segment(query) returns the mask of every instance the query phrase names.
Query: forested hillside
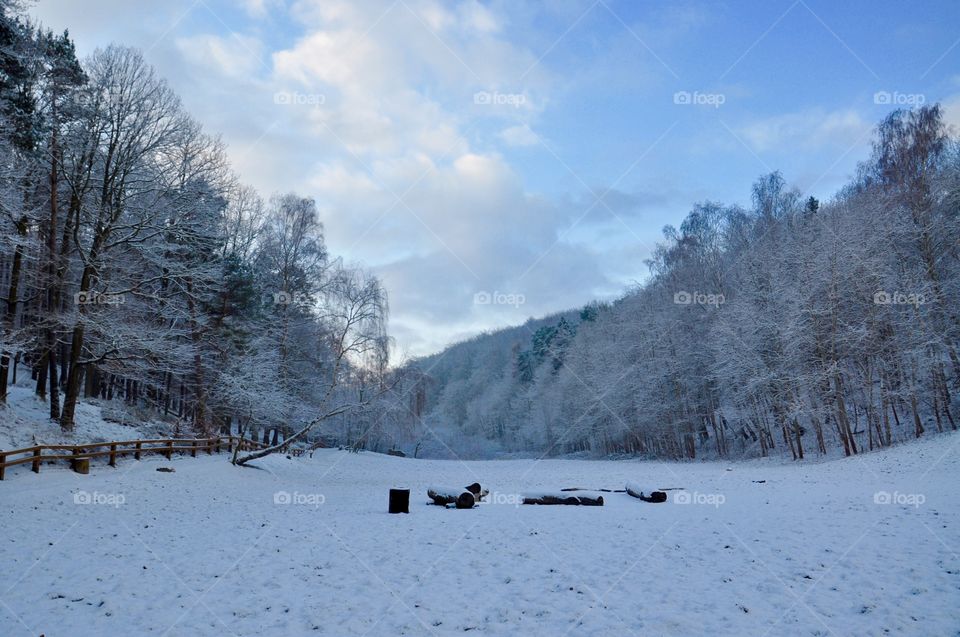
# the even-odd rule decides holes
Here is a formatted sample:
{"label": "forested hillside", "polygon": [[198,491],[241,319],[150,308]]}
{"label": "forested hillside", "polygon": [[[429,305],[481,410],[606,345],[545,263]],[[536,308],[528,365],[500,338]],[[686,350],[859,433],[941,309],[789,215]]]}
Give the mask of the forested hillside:
{"label": "forested hillside", "polygon": [[0,403],[6,403],[8,386],[28,384],[66,434],[74,428],[79,400],[124,403],[132,419],[165,421],[174,433],[242,432],[278,445],[299,431],[305,442],[381,450],[396,446],[418,455],[480,457],[501,455],[636,454],[665,457],[853,454],[957,427],[960,363],[960,150],[937,105],[894,111],[876,128],[872,154],[852,181],[829,201],[820,202],[792,188],[778,171],[754,182],[748,208],[709,201],[696,204],[678,228],[668,227],[648,263],[649,278],[613,303],[596,303],[469,340],[394,369],[388,365],[387,294],[377,277],[338,258],[326,244],[315,201],[291,192],[261,196],[232,173],[223,144],[188,114],[175,93],[135,49],[112,45],[79,61],[69,33],[56,34],[27,21],[15,0],[0,0],[0,299]]}
{"label": "forested hillside", "polygon": [[777,172],[760,177],[752,186],[750,208],[707,201],[694,206],[679,228],[665,227],[663,241],[649,261],[650,280],[613,303],[591,305],[576,313],[478,338],[413,364],[407,381],[413,439],[444,441],[436,451],[451,454],[638,454],[674,458],[786,455],[798,458],[840,450],[849,455],[957,427],[960,376],[960,155],[938,105],[892,112],[876,129],[872,156],[860,166],[857,177],[827,203],[804,197]]}
{"label": "forested hillside", "polygon": [[386,294],[376,278],[334,256],[327,248],[314,201],[291,193],[264,198],[233,175],[220,140],[205,131],[183,108],[178,97],[137,50],[112,45],[79,62],[70,36],[40,29],[18,14],[18,2],[0,0],[0,295],[3,299],[0,404],[6,403],[8,386],[29,377],[37,397],[49,404],[49,415],[68,433],[74,426],[78,400],[123,402],[139,419],[162,418],[173,431],[188,434],[234,430],[276,441],[306,422],[328,420],[363,406],[387,367]]}

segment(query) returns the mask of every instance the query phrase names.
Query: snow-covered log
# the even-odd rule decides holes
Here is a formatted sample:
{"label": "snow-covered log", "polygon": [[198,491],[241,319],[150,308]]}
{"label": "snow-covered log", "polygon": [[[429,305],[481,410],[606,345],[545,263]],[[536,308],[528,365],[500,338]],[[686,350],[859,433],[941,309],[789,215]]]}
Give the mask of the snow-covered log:
{"label": "snow-covered log", "polygon": [[[439,487],[436,486],[428,488],[427,493],[428,497],[437,505],[444,506],[450,504],[456,504],[458,508],[471,508],[476,502],[480,501],[488,494],[487,490],[481,488],[478,482],[466,487],[457,488]],[[471,497],[464,497],[467,495]]]}
{"label": "snow-covered log", "polygon": [[525,494],[523,497],[523,504],[539,505],[573,505],[596,506],[603,506],[604,502],[603,497],[597,494],[584,494],[572,495],[568,492],[558,492],[556,493],[537,493]]}
{"label": "snow-covered log", "polygon": [[645,488],[635,483],[629,482],[625,486],[626,493],[633,497],[640,499],[647,502],[658,503],[665,502],[667,498],[665,492],[661,490],[657,490],[650,488]]}
{"label": "snow-covered log", "polygon": [[464,488],[475,496],[477,502],[481,501],[489,494],[489,490],[482,488],[481,484],[476,482]]}
{"label": "snow-covered log", "polygon": [[476,497],[473,493],[466,491],[459,495],[454,506],[458,509],[472,509],[476,503]]}

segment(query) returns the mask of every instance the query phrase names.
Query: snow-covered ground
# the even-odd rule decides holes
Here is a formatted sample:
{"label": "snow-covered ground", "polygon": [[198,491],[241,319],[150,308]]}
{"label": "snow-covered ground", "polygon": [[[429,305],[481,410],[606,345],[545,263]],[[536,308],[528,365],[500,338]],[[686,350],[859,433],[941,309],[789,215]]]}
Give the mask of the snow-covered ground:
{"label": "snow-covered ground", "polygon": [[169,437],[173,429],[172,424],[146,420],[143,414],[130,413],[129,409],[121,400],[103,401],[87,399],[79,401],[77,405],[74,431],[67,433],[63,432],[58,424],[49,418],[49,403],[36,397],[28,375],[21,373],[17,386],[9,387],[8,405],[0,408],[0,449],[18,449],[38,444],[83,443],[148,438]]}
{"label": "snow-covered ground", "polygon": [[[0,559],[0,632],[4,635],[432,635],[471,633],[493,635],[957,635],[960,628],[960,502],[956,490],[960,476],[960,435],[949,435],[857,458],[799,465],[773,462],[671,464],[633,461],[522,460],[470,462],[430,461],[331,451],[299,458],[270,457],[256,469],[234,468],[224,455],[198,458],[125,460],[114,470],[99,462],[86,477],[52,466],[39,475],[12,469],[0,487],[0,513],[4,517]],[[656,487],[685,487],[664,504],[648,504],[619,493],[606,494],[604,507],[516,506],[515,493],[564,487],[621,488],[626,480]],[[425,505],[428,484],[457,485],[475,481],[491,489],[492,502],[466,512]],[[389,487],[412,488],[411,514],[390,516],[386,511]],[[159,466],[174,466],[175,473],[156,472]]]}

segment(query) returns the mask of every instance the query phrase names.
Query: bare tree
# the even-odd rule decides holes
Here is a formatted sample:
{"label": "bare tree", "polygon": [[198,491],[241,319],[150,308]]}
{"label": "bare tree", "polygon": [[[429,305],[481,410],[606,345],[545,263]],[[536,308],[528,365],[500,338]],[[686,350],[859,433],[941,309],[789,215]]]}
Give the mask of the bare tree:
{"label": "bare tree", "polygon": [[241,465],[287,449],[291,444],[303,440],[314,429],[337,415],[361,408],[375,398],[380,392],[371,393],[352,401],[338,400],[338,391],[350,366],[373,356],[378,360],[385,359],[388,346],[385,327],[388,310],[386,296],[378,281],[355,270],[339,270],[325,287],[321,312],[321,324],[325,329],[317,346],[329,356],[323,369],[324,389],[318,403],[317,414],[283,441],[235,458],[233,463]]}

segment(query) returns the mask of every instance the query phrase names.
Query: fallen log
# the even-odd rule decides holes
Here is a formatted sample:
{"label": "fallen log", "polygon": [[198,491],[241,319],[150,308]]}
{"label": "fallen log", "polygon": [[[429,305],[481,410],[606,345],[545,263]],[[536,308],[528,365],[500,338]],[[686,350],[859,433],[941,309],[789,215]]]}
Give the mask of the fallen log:
{"label": "fallen log", "polygon": [[432,487],[427,489],[427,494],[434,504],[441,506],[452,505],[456,505],[456,508],[471,508],[488,494],[487,490],[482,489],[477,482],[467,487],[461,488]]}
{"label": "fallen log", "polygon": [[482,488],[480,484],[476,482],[464,488],[474,495],[477,501],[482,501],[484,497],[489,494],[489,490]]}
{"label": "fallen log", "polygon": [[466,491],[459,495],[454,506],[458,509],[472,509],[476,502],[476,498],[472,492]]}
{"label": "fallen log", "polygon": [[559,491],[564,492],[588,491],[592,492],[615,493],[621,493],[626,492],[622,489],[611,489],[605,488],[595,489],[591,489],[579,487],[570,487],[568,488],[564,488]]}
{"label": "fallen log", "polygon": [[665,492],[661,490],[645,489],[635,483],[627,483],[625,486],[626,493],[631,496],[642,500],[646,502],[657,503],[661,503],[666,501],[667,497]]}
{"label": "fallen log", "polygon": [[434,504],[443,506],[444,505],[455,503],[460,493],[459,491],[454,492],[443,488],[428,488],[427,493],[428,497],[432,500]]}
{"label": "fallen log", "polygon": [[526,505],[571,505],[594,506],[603,506],[604,502],[603,497],[599,495],[591,495],[585,494],[571,495],[567,492],[554,493],[529,494],[524,495],[522,503]]}

